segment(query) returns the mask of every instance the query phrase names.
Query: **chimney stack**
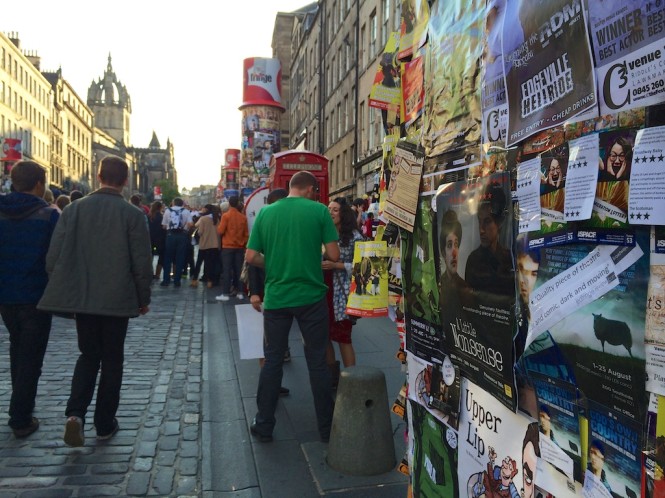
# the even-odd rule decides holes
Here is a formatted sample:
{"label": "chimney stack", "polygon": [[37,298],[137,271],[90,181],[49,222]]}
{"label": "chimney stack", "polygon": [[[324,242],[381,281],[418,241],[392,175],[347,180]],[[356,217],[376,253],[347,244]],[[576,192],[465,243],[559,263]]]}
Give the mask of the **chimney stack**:
{"label": "chimney stack", "polygon": [[9,32],[7,35],[9,39],[16,47],[16,48],[20,50],[20,41],[18,32]]}

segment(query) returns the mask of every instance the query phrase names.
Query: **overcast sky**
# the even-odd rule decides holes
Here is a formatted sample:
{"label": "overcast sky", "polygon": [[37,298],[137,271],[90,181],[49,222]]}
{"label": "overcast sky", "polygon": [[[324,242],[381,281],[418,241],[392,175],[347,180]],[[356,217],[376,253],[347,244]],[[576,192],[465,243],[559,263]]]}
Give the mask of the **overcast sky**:
{"label": "overcast sky", "polygon": [[105,3],[86,0],[22,0],[19,9],[6,9],[0,20],[0,31],[19,33],[22,50],[37,51],[41,58],[42,70],[50,71],[62,66],[62,73],[85,102],[91,82],[103,76],[110,52],[114,71],[129,92],[132,104],[131,137],[133,147],[147,147],[154,129],[163,148],[168,138],[173,142],[180,189],[217,183],[226,148],[240,148],[241,135],[239,106],[242,100],[242,60],[249,57],[270,57],[273,28],[276,12],[291,12],[312,2],[305,0],[189,0],[185,2],[170,0],[117,0]]}

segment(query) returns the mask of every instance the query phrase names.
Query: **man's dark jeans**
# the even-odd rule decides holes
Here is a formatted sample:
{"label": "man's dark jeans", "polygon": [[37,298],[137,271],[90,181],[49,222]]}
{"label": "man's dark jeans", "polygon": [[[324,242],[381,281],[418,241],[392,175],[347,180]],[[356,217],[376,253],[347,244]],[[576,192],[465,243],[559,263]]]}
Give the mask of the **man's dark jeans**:
{"label": "man's dark jeans", "polygon": [[173,276],[174,283],[180,284],[181,278],[187,255],[188,244],[190,244],[190,238],[187,231],[183,230],[177,231],[171,230],[167,232],[164,254],[163,278],[162,282],[167,284],[170,283],[170,274],[174,263],[175,265]]}
{"label": "man's dark jeans", "polygon": [[78,337],[78,346],[81,353],[77,361],[72,379],[71,392],[66,409],[66,416],[77,416],[84,419],[93,396],[98,372],[102,366],[97,395],[94,423],[98,433],[105,434],[113,430],[113,421],[118,408],[123,374],[124,344],[128,326],[129,318],[82,314],[76,314],[76,325]]}
{"label": "man's dark jeans", "polygon": [[257,413],[255,419],[257,431],[263,435],[272,435],[275,423],[275,412],[282,380],[284,354],[288,346],[288,336],[294,318],[297,320],[304,343],[304,350],[309,372],[310,385],[313,395],[319,433],[322,439],[326,440],[329,438],[332,421],[334,403],[331,384],[331,377],[326,361],[326,350],[329,335],[328,308],[326,297],[310,305],[264,311],[264,348],[265,362],[260,374],[257,395]]}
{"label": "man's dark jeans", "polygon": [[10,367],[12,387],[12,392],[9,409],[9,420],[8,425],[14,429],[21,429],[30,425],[35,404],[38,383],[49,338],[52,320],[52,315],[36,309],[36,304],[26,304],[24,305],[0,305],[0,314],[9,333],[10,343]]}
{"label": "man's dark jeans", "polygon": [[234,248],[228,249],[222,248],[222,265],[223,269],[222,280],[222,294],[228,295],[232,286],[239,292],[241,291],[240,282],[239,278],[241,273],[245,250],[241,248]]}

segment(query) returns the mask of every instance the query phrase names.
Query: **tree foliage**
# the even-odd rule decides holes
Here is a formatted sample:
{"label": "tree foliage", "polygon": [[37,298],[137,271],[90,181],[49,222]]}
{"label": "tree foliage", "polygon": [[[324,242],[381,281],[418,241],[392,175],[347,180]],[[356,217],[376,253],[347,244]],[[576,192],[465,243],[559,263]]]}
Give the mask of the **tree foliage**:
{"label": "tree foliage", "polygon": [[164,179],[165,180],[159,180],[154,183],[154,186],[158,186],[161,188],[162,198],[162,202],[167,206],[169,206],[174,198],[181,196],[176,185],[174,185],[172,181]]}

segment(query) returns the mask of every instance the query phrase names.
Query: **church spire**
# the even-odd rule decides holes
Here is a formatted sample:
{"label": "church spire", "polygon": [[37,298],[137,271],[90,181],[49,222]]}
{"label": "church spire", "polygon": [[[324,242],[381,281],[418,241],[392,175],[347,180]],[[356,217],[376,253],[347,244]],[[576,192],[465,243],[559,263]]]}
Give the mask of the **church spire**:
{"label": "church spire", "polygon": [[112,67],[112,62],[111,64],[112,59],[111,54],[109,51],[107,67],[107,72],[113,72]]}
{"label": "church spire", "polygon": [[160,149],[161,147],[155,131],[153,129],[153,133],[151,141],[149,145],[149,148],[153,148]]}

